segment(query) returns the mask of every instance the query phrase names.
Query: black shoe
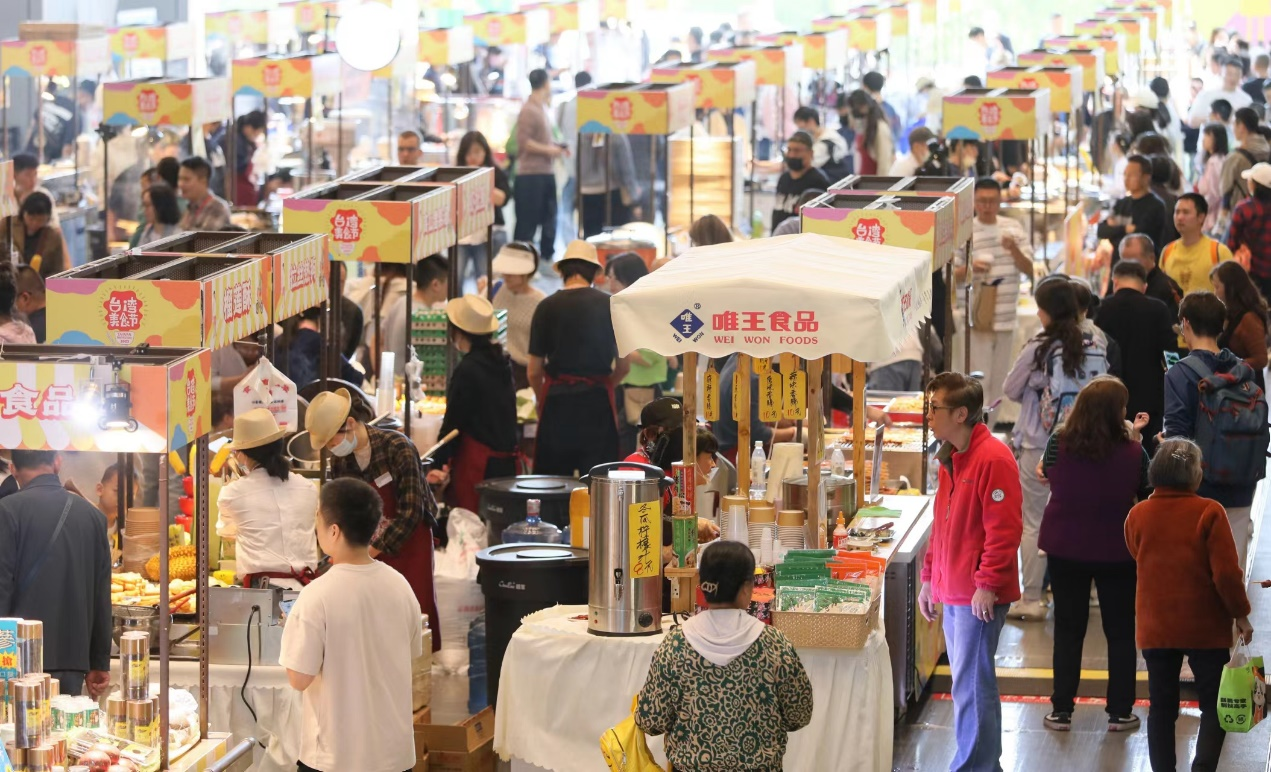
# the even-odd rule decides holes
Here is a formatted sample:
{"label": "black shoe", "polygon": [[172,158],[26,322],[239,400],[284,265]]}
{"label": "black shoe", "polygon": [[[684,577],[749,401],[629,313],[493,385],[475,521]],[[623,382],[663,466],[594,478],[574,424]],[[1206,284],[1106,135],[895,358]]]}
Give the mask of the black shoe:
{"label": "black shoe", "polygon": [[1071,730],[1072,716],[1071,712],[1053,711],[1044,718],[1044,723],[1047,728],[1055,731],[1066,732]]}
{"label": "black shoe", "polygon": [[1128,732],[1137,730],[1140,726],[1140,719],[1132,713],[1124,717],[1113,716],[1109,716],[1108,723],[1108,732]]}

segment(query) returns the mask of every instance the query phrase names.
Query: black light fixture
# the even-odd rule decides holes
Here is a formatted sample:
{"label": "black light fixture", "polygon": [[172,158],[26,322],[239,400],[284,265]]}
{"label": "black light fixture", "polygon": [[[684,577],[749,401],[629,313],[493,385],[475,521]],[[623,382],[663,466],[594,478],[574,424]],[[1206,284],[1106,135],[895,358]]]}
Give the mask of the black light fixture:
{"label": "black light fixture", "polygon": [[138,427],[138,423],[131,415],[131,408],[130,385],[119,380],[122,363],[117,360],[113,364],[114,376],[112,382],[106,385],[103,390],[102,405],[102,414],[98,424],[99,428],[105,430],[125,430],[133,433]]}

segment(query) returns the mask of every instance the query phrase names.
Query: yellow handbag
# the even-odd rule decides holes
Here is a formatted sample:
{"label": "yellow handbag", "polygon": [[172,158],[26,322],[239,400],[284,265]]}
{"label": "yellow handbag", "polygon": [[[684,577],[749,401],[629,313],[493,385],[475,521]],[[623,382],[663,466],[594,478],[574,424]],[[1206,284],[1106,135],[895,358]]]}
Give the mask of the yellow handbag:
{"label": "yellow handbag", "polygon": [[645,734],[635,722],[634,715],[638,699],[637,694],[632,703],[632,714],[602,734],[600,741],[601,751],[611,772],[663,772],[662,768],[656,763],[648,746]]}

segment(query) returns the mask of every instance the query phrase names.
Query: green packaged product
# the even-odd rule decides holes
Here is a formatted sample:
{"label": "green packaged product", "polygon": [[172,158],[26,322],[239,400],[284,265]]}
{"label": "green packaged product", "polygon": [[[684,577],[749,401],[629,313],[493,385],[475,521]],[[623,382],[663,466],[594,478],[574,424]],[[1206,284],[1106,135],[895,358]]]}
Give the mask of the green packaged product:
{"label": "green packaged product", "polygon": [[789,587],[780,587],[776,594],[777,611],[798,612],[810,612],[814,610],[817,591],[815,588]]}
{"label": "green packaged product", "polygon": [[815,592],[814,610],[818,612],[863,614],[868,611],[868,600],[862,601],[859,593],[851,589],[843,587],[818,587]]}

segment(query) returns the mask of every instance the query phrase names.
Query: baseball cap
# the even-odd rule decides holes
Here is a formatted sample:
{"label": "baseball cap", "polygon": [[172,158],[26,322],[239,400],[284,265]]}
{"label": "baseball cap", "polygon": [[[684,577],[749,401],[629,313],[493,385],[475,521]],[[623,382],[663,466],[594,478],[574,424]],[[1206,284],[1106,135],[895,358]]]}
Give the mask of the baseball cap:
{"label": "baseball cap", "polygon": [[671,397],[666,397],[650,402],[642,408],[639,424],[640,429],[654,426],[666,429],[673,429],[681,424],[683,415],[682,405],[679,400]]}
{"label": "baseball cap", "polygon": [[1241,173],[1242,178],[1248,180],[1252,180],[1262,187],[1271,188],[1271,163],[1261,162],[1254,165],[1249,169]]}

